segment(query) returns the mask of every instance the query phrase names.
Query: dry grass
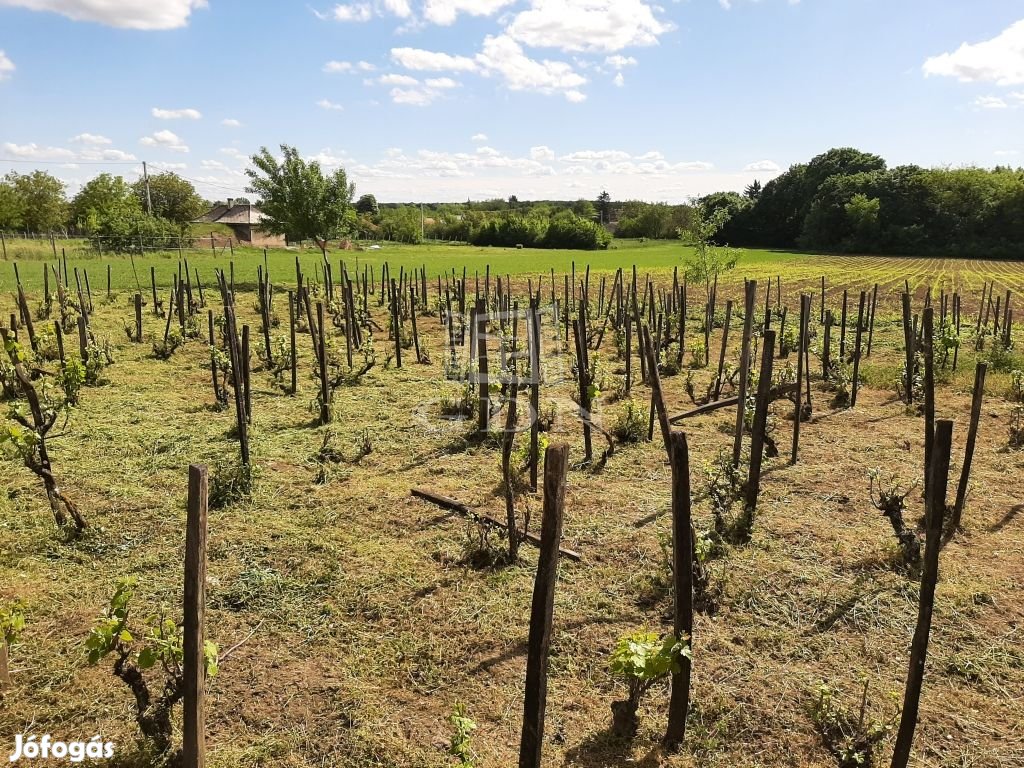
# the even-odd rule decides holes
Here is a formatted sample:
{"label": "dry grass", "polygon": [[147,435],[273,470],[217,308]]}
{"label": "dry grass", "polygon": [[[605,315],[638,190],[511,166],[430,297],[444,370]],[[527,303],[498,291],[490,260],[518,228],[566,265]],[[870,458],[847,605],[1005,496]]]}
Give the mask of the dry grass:
{"label": "dry grass", "polygon": [[[253,447],[259,474],[252,498],[210,513],[208,633],[224,650],[255,632],[226,662],[208,688],[208,741],[212,766],[447,766],[448,714],[459,700],[479,726],[473,737],[480,767],[516,764],[535,549],[525,548],[520,564],[492,570],[466,566],[467,524],[409,496],[410,487],[425,486],[500,516],[498,451],[438,417],[443,338],[436,318],[419,318],[433,364],[373,369],[359,385],[337,391],[334,442],[347,457],[367,429],[374,449],[357,463],[332,464],[329,483],[315,484],[323,429],[313,426],[310,339],[301,336],[300,393],[290,398],[264,372],[255,372]],[[607,738],[611,701],[623,694],[608,675],[607,658],[618,636],[638,626],[669,631],[671,605],[659,539],[669,534],[670,473],[657,442],[622,447],[600,473],[570,472],[564,544],[585,554],[582,564],[563,563],[557,588],[544,764],[572,766],[835,766],[808,712],[821,681],[840,689],[847,707],[857,709],[862,676],[870,680],[870,713],[891,713],[890,691],[902,691],[916,611],[917,582],[893,567],[895,543],[887,524],[867,499],[867,469],[880,465],[908,480],[921,474],[923,425],[892,393],[902,331],[888,320],[876,328],[875,355],[862,367],[868,382],[854,410],[833,410],[819,387],[812,420],[803,426],[800,464],[769,460],[751,545],[729,549],[711,568],[722,593],[715,613],[696,617],[693,707],[684,751],[671,758],[659,752],[668,692],[657,686],[641,709],[641,732],[630,748]],[[87,667],[82,643],[121,574],[139,576],[139,604],[179,611],[186,469],[194,461],[222,467],[235,458],[231,411],[212,411],[206,348],[193,341],[166,362],[153,359],[149,345],[126,344],[122,326],[131,311],[124,301],[96,308],[95,328],[119,347],[108,385],[86,391],[53,455],[58,476],[93,524],[82,541],[65,541],[54,531],[38,481],[12,462],[3,463],[5,493],[0,498],[0,596],[18,596],[29,604],[28,627],[12,654],[14,685],[0,700],[0,734],[47,732],[68,740],[98,733],[118,743],[127,766],[136,734],[127,692],[108,669]],[[945,548],[913,765],[989,768],[1024,764],[1024,653],[1020,652],[1024,597],[1024,452],[1006,450],[1006,374],[990,376],[964,533]],[[781,273],[788,306],[826,270],[830,284],[858,289],[882,282],[880,319],[894,317],[893,287],[911,273],[915,286],[942,276],[978,294],[984,278],[1024,291],[1021,265],[820,258]],[[965,348],[958,371],[940,384],[939,416],[955,419],[953,477],[958,477],[966,428],[974,353]],[[687,421],[695,490],[702,486],[702,465],[731,444],[732,411]],[[560,404],[552,438],[569,441],[574,458],[582,455],[582,437],[569,400],[570,380],[542,393]],[[682,374],[663,381],[670,411],[688,408]],[[546,326],[548,366],[565,368],[563,348]],[[792,423],[776,404],[777,435],[785,458]],[[712,525],[708,502],[701,498],[693,511],[700,528]],[[258,327],[250,295],[238,303],[254,330]],[[609,334],[604,351],[613,379],[619,369]],[[772,264],[757,264],[747,274],[762,279],[775,274]],[[147,340],[162,332],[162,322],[146,314]],[[622,405],[605,401],[598,410],[609,423]],[[737,300],[741,287],[737,273],[721,290]],[[540,498],[520,496],[539,521]],[[923,506],[915,494],[908,519],[917,520]]]}

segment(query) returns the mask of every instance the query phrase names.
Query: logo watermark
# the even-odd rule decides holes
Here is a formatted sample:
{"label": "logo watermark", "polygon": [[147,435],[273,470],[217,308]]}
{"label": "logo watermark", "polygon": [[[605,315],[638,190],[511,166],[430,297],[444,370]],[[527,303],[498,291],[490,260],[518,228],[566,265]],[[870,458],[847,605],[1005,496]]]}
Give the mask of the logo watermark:
{"label": "logo watermark", "polygon": [[113,758],[115,747],[114,742],[105,742],[99,734],[86,741],[75,741],[67,742],[53,739],[48,733],[43,736],[15,734],[14,750],[8,758],[8,762],[13,763],[36,760],[66,760],[73,763]]}

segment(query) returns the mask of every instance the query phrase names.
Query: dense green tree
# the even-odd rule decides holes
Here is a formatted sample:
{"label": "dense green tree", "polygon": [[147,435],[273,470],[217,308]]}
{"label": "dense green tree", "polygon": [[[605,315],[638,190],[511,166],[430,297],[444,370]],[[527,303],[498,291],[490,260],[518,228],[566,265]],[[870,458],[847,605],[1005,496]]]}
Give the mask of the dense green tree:
{"label": "dense green tree", "polygon": [[67,208],[64,183],[49,173],[37,170],[27,174],[9,173],[5,180],[13,187],[14,208],[21,207],[21,227],[31,232],[46,233],[62,228],[66,220]]}
{"label": "dense green tree", "polygon": [[85,184],[71,201],[69,216],[70,224],[91,232],[101,217],[106,217],[141,212],[141,204],[131,185],[119,176],[114,176],[108,173],[101,173]]}
{"label": "dense green tree", "polygon": [[13,180],[14,173],[0,179],[0,230],[14,230],[23,228],[24,202]]}
{"label": "dense green tree", "polygon": [[345,169],[341,167],[326,176],[318,162],[304,160],[293,146],[281,145],[282,159],[280,163],[265,146],[250,159],[253,166],[245,171],[250,180],[248,191],[259,195],[261,211],[268,217],[262,225],[270,231],[296,240],[311,239],[316,241],[325,255],[328,240],[351,233],[358,222],[352,204],[355,188],[348,180]]}
{"label": "dense green tree", "polygon": [[355,204],[355,209],[357,214],[362,215],[375,216],[379,215],[379,207],[376,199],[373,194],[368,193],[361,195]]}
{"label": "dense green tree", "polygon": [[598,215],[596,208],[589,200],[583,199],[579,199],[572,204],[571,209],[573,213],[582,218],[590,220],[596,219]]}
{"label": "dense green tree", "polygon": [[[173,222],[183,229],[206,211],[206,204],[189,181],[172,172],[166,172],[149,176],[149,195],[152,202],[152,210],[147,212],[154,216]],[[140,179],[132,185],[142,210],[147,210],[146,184],[144,179]]]}

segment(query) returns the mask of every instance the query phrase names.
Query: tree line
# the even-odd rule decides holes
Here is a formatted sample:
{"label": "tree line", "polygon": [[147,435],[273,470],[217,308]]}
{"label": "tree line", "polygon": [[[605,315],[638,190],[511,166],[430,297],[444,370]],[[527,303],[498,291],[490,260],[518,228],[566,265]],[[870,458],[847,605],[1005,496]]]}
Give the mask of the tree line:
{"label": "tree line", "polygon": [[718,241],[740,246],[906,255],[1012,258],[1024,256],[1024,169],[1007,167],[925,168],[911,164],[889,168],[882,157],[850,148],[834,148],[806,162],[791,166],[786,172],[764,185],[754,183],[742,194],[726,192],[705,196],[699,202],[706,213],[724,209],[729,216],[716,235]]}

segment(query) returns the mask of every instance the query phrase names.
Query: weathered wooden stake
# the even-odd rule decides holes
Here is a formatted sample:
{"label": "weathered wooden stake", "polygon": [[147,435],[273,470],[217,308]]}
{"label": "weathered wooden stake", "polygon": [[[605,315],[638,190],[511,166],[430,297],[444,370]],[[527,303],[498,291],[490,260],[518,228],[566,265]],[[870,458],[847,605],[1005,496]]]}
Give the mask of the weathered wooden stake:
{"label": "weathered wooden stake", "polygon": [[[672,474],[672,500],[674,616],[673,630],[678,641],[685,643],[692,649],[693,615],[693,552],[694,537],[691,519],[691,507],[688,447],[685,432],[673,431],[670,436],[670,459]],[[680,661],[680,672],[672,676],[668,723],[663,743],[668,750],[676,750],[684,742],[690,695],[691,659],[684,656]]]}
{"label": "weathered wooden stake", "polygon": [[208,467],[193,464],[189,466],[189,484],[186,526],[184,591],[183,663],[182,668],[184,684],[183,713],[183,743],[182,752],[184,768],[205,768],[205,680],[206,676],[204,630],[208,496]]}
{"label": "weathered wooden stake", "polygon": [[926,542],[920,592],[918,619],[912,642],[908,675],[900,723],[890,768],[907,768],[917,720],[932,619],[936,583],[938,578],[939,556],[949,468],[953,422],[949,420],[939,420],[935,426],[934,442],[930,451],[932,462],[929,473],[931,480],[927,497],[926,524]]}
{"label": "weathered wooden stake", "polygon": [[750,460],[745,502],[746,510],[752,515],[757,503],[760,487],[760,478],[763,459],[765,433],[770,402],[770,394],[775,338],[775,330],[769,329],[764,332],[761,362],[752,431]]}
{"label": "weathered wooden stake", "polygon": [[540,768],[541,764],[547,689],[547,669],[551,640],[555,590],[561,535],[569,449],[564,443],[548,446],[545,457],[543,516],[539,559],[533,596],[529,634],[523,721],[518,768]]}
{"label": "weathered wooden stake", "polygon": [[951,535],[961,528],[962,515],[966,500],[970,473],[976,442],[984,393],[984,389],[987,370],[987,362],[977,362],[972,401],[970,421],[962,468],[950,528]]}

